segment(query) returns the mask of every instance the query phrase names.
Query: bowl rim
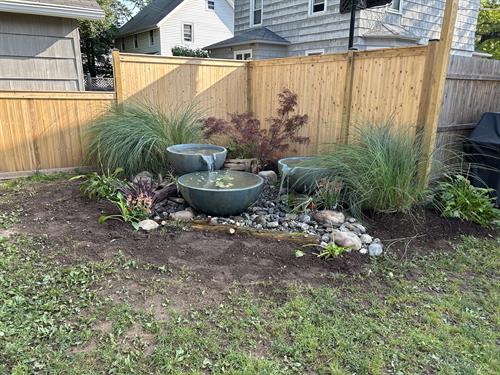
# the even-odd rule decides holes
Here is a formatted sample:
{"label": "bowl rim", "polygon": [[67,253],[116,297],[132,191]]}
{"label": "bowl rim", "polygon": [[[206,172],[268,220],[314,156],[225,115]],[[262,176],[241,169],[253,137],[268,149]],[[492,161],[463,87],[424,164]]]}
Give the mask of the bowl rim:
{"label": "bowl rim", "polygon": [[218,170],[213,172],[205,171],[198,171],[185,174],[178,178],[177,183],[178,184],[186,188],[191,189],[202,191],[206,191],[214,193],[243,191],[254,189],[263,185],[265,180],[260,176],[249,172],[237,171],[231,171],[231,173],[245,174],[254,176],[257,180],[255,184],[250,186],[239,188],[226,188],[222,189],[204,188],[192,187],[182,183],[182,179],[188,178],[187,176],[198,173],[218,173],[226,170]]}
{"label": "bowl rim", "polygon": [[174,148],[179,146],[190,147],[194,147],[199,146],[200,148],[205,147],[209,147],[218,149],[219,150],[213,153],[214,154],[221,154],[227,152],[227,150],[225,147],[217,145],[209,144],[193,143],[189,143],[191,144],[178,144],[169,146],[165,149],[169,152],[173,154],[182,155],[192,156],[193,155],[202,155],[200,154],[188,154],[183,152],[179,150],[175,150]]}
{"label": "bowl rim", "polygon": [[307,159],[313,159],[316,157],[312,156],[291,156],[293,157],[289,157],[283,158],[278,160],[278,165],[282,166],[284,165],[288,166],[291,170],[298,168],[296,169],[302,169],[321,170],[326,170],[328,169],[323,167],[303,166],[297,166],[291,167],[283,161],[288,160]]}

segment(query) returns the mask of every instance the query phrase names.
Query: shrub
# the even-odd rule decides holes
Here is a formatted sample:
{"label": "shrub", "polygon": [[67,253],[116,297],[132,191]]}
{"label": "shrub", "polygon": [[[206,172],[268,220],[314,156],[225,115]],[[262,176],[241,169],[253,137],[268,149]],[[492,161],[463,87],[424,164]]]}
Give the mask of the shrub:
{"label": "shrub", "polygon": [[495,207],[494,200],[491,196],[492,189],[477,188],[473,186],[467,178],[461,175],[457,175],[452,177],[447,175],[444,180],[438,183],[436,192],[434,196],[434,203],[444,217],[456,218],[477,223],[483,226],[490,226],[500,220],[500,210]]}
{"label": "shrub", "polygon": [[160,173],[165,171],[167,163],[166,156],[166,148],[174,144],[183,143],[193,143],[198,141],[202,138],[201,115],[196,106],[192,105],[177,108],[167,115],[154,105],[134,103],[115,107],[92,124],[88,131],[90,142],[88,160],[97,164],[104,170],[114,170],[121,167],[128,176],[145,170],[155,173]]}
{"label": "shrub", "polygon": [[276,116],[267,120],[269,124],[269,130],[261,129],[261,123],[253,113],[231,114],[229,122],[223,119],[211,117],[204,120],[204,135],[208,139],[218,136],[229,138],[228,150],[230,158],[257,158],[264,168],[276,161],[277,155],[290,149],[290,143],[306,144],[310,141],[308,137],[302,137],[298,135],[299,130],[308,123],[308,115],[294,115],[297,104],[297,95],[289,90],[285,89],[278,95],[279,105]]}
{"label": "shrub", "polygon": [[205,50],[201,49],[192,49],[188,47],[178,46],[176,46],[171,49],[173,56],[195,57],[200,58],[209,58],[209,52]]}
{"label": "shrub", "polygon": [[376,212],[407,212],[416,204],[421,202],[426,198],[428,191],[417,183],[417,173],[422,162],[420,144],[419,140],[395,130],[391,124],[387,124],[380,126],[372,125],[356,129],[352,143],[338,146],[333,152],[328,152],[314,159],[314,166],[330,168],[332,177],[340,179],[343,184],[346,202],[353,214],[359,215],[362,210],[372,210]]}

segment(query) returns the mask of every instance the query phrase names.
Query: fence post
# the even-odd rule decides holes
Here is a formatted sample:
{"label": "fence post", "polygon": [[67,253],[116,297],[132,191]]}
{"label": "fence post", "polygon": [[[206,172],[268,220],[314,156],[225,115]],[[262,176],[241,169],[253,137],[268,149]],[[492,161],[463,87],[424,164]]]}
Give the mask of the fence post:
{"label": "fence post", "polygon": [[421,133],[422,151],[422,160],[419,170],[419,180],[421,184],[425,186],[428,184],[432,163],[433,154],[435,147],[436,135],[440,114],[448,66],[458,9],[458,0],[446,0],[445,10],[440,38],[439,42],[430,42],[426,62],[425,74],[422,90],[418,119],[418,128]]}
{"label": "fence post", "polygon": [[354,69],[354,64],[355,50],[349,50],[347,54],[347,61],[346,76],[344,90],[343,100],[342,119],[340,135],[340,142],[345,144],[348,143],[350,122],[351,116],[352,93],[353,89]]}
{"label": "fence post", "polygon": [[123,95],[122,76],[120,56],[119,50],[115,49],[112,52],[113,71],[114,81],[114,87],[116,96],[116,100],[117,104],[122,104],[123,100]]}
{"label": "fence post", "polygon": [[247,112],[253,112],[253,108],[252,77],[252,69],[253,69],[251,61],[247,61],[246,64],[246,69],[247,79],[246,83],[247,107]]}

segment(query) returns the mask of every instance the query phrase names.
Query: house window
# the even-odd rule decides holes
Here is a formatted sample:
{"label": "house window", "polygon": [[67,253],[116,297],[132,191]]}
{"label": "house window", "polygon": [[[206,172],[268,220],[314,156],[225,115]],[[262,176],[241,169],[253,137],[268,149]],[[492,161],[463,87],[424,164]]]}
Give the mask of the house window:
{"label": "house window", "polygon": [[211,10],[214,10],[215,8],[215,0],[207,0],[207,8]]}
{"label": "house window", "polygon": [[305,52],[306,56],[310,56],[321,55],[325,53],[324,49],[317,49],[313,50],[308,50]]}
{"label": "house window", "polygon": [[240,50],[238,51],[234,51],[234,59],[237,60],[248,60],[252,59],[252,50]]}
{"label": "house window", "polygon": [[263,4],[263,0],[250,0],[250,10],[251,26],[257,25],[261,25],[262,24]]}
{"label": "house window", "polygon": [[392,0],[392,4],[391,2],[389,9],[392,11],[397,12],[401,12],[402,10],[402,0]]}
{"label": "house window", "polygon": [[149,33],[149,39],[151,47],[153,44],[154,46],[154,30],[150,30]]}
{"label": "house window", "polygon": [[327,0],[310,0],[310,13],[312,14],[324,12],[326,9],[326,4]]}
{"label": "house window", "polygon": [[192,42],[193,40],[193,25],[191,24],[183,24],[183,40],[186,42]]}
{"label": "house window", "polygon": [[122,38],[121,41],[121,50],[124,51],[125,49],[125,38]]}
{"label": "house window", "polygon": [[138,35],[136,34],[134,34],[134,48],[138,48]]}

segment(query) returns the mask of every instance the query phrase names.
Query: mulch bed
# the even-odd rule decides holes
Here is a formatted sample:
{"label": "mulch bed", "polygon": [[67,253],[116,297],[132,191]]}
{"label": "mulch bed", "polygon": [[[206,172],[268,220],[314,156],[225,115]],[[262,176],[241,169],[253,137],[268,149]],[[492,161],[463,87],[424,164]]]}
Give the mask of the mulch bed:
{"label": "mulch bed", "polygon": [[[14,229],[18,232],[33,235],[47,235],[50,244],[67,248],[62,261],[69,262],[82,258],[101,260],[110,258],[120,251],[135,259],[159,265],[166,265],[171,269],[188,270],[196,275],[196,282],[221,290],[234,283],[250,284],[265,281],[285,282],[289,281],[316,284],[329,284],[335,274],[355,274],[360,272],[372,261],[369,256],[353,252],[329,261],[318,259],[312,249],[308,248],[304,257],[296,258],[294,252],[298,245],[284,241],[256,238],[247,234],[206,233],[197,231],[165,229],[148,234],[135,231],[127,224],[111,220],[100,226],[97,220],[101,213],[113,213],[115,208],[107,202],[90,201],[80,196],[78,181],[59,181],[35,185],[36,193],[0,191],[10,203],[0,204],[0,211],[11,211],[20,206],[24,209],[21,221]],[[372,216],[367,221],[371,233],[382,240],[390,252],[402,258],[424,252],[448,250],[452,248],[451,242],[461,235],[494,236],[495,232],[470,223],[444,219],[431,210],[422,210],[410,215],[397,214]]]}

